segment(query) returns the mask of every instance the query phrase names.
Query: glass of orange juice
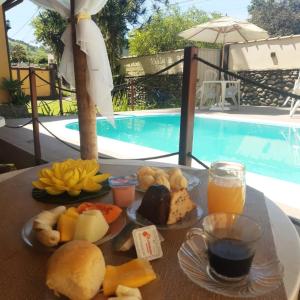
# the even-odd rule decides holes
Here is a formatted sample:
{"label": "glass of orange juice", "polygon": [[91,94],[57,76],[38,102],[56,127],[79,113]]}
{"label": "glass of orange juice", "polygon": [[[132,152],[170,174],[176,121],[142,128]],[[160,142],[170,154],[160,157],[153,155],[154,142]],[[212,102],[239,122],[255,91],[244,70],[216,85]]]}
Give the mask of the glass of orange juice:
{"label": "glass of orange juice", "polygon": [[209,171],[208,190],[208,213],[220,213],[218,212],[227,213],[242,214],[244,208],[245,200],[245,168],[242,164],[234,162],[219,161],[211,164],[211,167]]}

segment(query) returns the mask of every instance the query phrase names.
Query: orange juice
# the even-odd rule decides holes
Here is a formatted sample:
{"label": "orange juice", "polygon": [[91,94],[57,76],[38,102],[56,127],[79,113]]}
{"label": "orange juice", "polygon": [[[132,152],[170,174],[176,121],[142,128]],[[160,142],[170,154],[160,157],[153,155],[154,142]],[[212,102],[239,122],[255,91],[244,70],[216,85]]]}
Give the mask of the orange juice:
{"label": "orange juice", "polygon": [[219,212],[230,213],[241,214],[243,211],[245,200],[245,192],[244,185],[240,182],[236,181],[232,183],[224,181],[225,182],[211,181],[208,184],[208,213],[214,213]]}

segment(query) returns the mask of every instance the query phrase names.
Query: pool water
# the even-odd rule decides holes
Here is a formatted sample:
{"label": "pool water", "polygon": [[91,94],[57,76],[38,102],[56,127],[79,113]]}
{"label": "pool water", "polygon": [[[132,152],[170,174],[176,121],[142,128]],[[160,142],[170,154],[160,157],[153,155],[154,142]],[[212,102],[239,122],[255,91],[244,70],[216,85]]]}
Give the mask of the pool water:
{"label": "pool water", "polygon": [[[215,119],[196,116],[195,121],[193,149],[193,154],[201,160],[210,162],[218,160],[225,160],[241,162],[245,164],[247,171],[288,181],[300,184],[300,128],[271,125]],[[97,134],[102,136],[167,152],[174,152],[178,151],[179,138],[180,114],[137,116],[116,117],[115,122],[116,126],[114,129],[105,119],[97,119]],[[78,122],[67,124],[66,127],[70,129],[78,130]]]}

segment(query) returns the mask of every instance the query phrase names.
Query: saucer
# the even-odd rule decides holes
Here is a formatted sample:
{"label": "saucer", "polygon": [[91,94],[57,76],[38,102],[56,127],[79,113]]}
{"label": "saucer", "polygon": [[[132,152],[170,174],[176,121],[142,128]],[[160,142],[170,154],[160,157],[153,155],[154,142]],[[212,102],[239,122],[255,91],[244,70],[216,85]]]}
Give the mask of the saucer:
{"label": "saucer", "polygon": [[281,285],[283,276],[283,267],[278,260],[270,261],[258,264],[253,263],[248,275],[244,280],[237,282],[230,282],[220,281],[211,274],[206,250],[203,241],[199,238],[195,237],[184,242],[181,246],[177,254],[180,267],[190,280],[199,286],[215,293],[230,297],[243,297],[241,298],[257,297],[272,291],[279,287]]}

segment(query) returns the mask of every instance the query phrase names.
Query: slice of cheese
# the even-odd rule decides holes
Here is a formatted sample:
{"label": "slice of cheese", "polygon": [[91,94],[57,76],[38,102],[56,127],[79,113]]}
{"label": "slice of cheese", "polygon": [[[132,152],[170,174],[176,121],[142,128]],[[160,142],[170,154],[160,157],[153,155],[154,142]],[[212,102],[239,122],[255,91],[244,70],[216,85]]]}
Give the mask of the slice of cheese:
{"label": "slice of cheese", "polygon": [[176,192],[171,192],[171,197],[170,210],[168,219],[167,224],[174,224],[183,218],[185,215],[196,207],[196,204],[191,200],[189,195],[186,189],[183,189]]}

